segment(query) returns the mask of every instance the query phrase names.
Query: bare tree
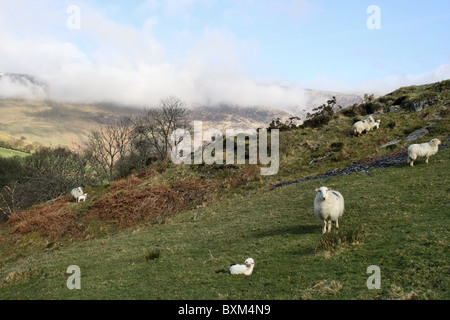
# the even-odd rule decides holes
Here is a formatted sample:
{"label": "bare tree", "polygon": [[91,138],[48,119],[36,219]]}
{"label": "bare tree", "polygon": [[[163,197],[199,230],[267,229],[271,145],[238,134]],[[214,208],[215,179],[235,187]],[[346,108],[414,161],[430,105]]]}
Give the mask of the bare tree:
{"label": "bare tree", "polygon": [[112,123],[105,125],[98,129],[93,130],[86,141],[86,152],[91,163],[95,167],[97,174],[101,178],[100,180],[106,179],[111,183],[114,179],[114,172],[115,166],[118,160],[126,155],[130,148],[131,134],[132,133],[130,123],[128,119],[116,118]]}
{"label": "bare tree", "polygon": [[14,214],[16,209],[15,198],[15,190],[17,185],[17,181],[11,189],[9,186],[4,186],[3,190],[0,190],[0,222],[6,220],[7,220]]}
{"label": "bare tree", "polygon": [[146,157],[156,156],[161,160],[166,160],[170,155],[172,147],[171,134],[178,129],[183,129],[188,127],[188,113],[185,103],[175,96],[170,96],[160,101],[159,107],[145,110],[143,115],[138,116],[133,119],[133,123],[134,139],[133,143],[134,147],[138,149],[140,154],[145,154]]}
{"label": "bare tree", "polygon": [[15,205],[15,210],[23,210],[35,204],[50,200],[58,197],[69,192],[75,187],[92,185],[94,183],[92,166],[77,153],[66,148],[62,147],[53,148],[47,147],[42,148],[23,160],[23,172],[18,179],[17,185],[14,189]]}

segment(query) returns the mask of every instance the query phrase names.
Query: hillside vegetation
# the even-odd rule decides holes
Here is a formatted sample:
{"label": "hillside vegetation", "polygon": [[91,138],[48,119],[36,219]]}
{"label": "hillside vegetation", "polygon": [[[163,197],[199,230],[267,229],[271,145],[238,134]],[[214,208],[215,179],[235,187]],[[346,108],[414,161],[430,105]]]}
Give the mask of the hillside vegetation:
{"label": "hillside vegetation", "polygon": [[[450,80],[432,85],[402,88],[388,95],[346,109],[333,115],[328,124],[320,128],[297,128],[280,132],[280,170],[277,176],[261,177],[258,165],[189,166],[155,162],[144,171],[107,185],[87,188],[88,202],[72,203],[67,195],[13,215],[0,231],[0,299],[51,299],[448,299],[448,245],[449,241],[448,186],[449,149],[445,148],[449,134]],[[402,153],[411,142],[406,139],[411,133],[424,128],[428,130],[413,143],[439,138],[445,147],[426,164],[421,158],[413,169],[404,162],[399,165],[374,169],[368,167],[350,175],[332,176],[333,170],[354,163],[368,164],[384,155]],[[346,200],[346,211],[340,223],[341,229],[325,236],[321,235],[322,223],[313,216],[314,189],[323,185],[339,190]],[[351,127],[354,121],[365,117],[369,112],[382,121],[380,128],[356,138],[351,137]],[[225,272],[231,263],[242,263],[249,256],[257,262],[251,277],[233,277]],[[82,273],[82,290],[69,291],[66,286],[66,268],[78,264]],[[367,290],[367,269],[370,265],[381,267],[381,290]],[[273,185],[327,172],[320,178],[273,189]],[[420,111],[411,110],[417,103],[423,105]],[[398,141],[386,147],[381,146],[392,141]]]}

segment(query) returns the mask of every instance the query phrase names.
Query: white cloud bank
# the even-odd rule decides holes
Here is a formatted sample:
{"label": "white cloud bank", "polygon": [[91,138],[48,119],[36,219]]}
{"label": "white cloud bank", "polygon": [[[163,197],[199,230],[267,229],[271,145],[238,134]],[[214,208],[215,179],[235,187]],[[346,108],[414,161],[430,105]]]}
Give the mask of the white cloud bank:
{"label": "white cloud bank", "polygon": [[[51,99],[75,102],[99,102],[108,101],[128,105],[148,106],[157,104],[163,98],[169,95],[176,95],[191,105],[199,104],[210,105],[225,103],[247,106],[259,106],[291,110],[302,109],[310,104],[312,98],[298,85],[284,85],[257,81],[246,74],[247,62],[258,57],[258,44],[238,41],[230,31],[225,28],[205,29],[201,38],[192,43],[190,51],[177,58],[176,62],[170,59],[165,47],[153,36],[152,29],[157,27],[158,19],[150,17],[140,30],[114,22],[98,11],[84,4],[82,8],[82,30],[65,31],[65,11],[58,17],[53,9],[48,9],[42,14],[51,22],[43,26],[39,24],[42,18],[31,15],[19,24],[4,9],[0,15],[0,71],[31,74],[49,83]],[[302,85],[324,90],[373,92],[388,92],[405,85],[429,83],[450,78],[450,64],[445,64],[428,73],[420,75],[395,75],[358,84],[348,84],[322,77]],[[1,7],[19,11],[31,5],[27,10],[33,10],[42,5],[42,1],[33,2],[21,1],[11,3],[3,1]],[[10,96],[27,95],[21,88],[0,80],[0,96]],[[306,1],[292,1],[292,5],[306,3]],[[186,0],[181,4],[188,5],[191,1]],[[172,7],[181,3],[171,2]]]}

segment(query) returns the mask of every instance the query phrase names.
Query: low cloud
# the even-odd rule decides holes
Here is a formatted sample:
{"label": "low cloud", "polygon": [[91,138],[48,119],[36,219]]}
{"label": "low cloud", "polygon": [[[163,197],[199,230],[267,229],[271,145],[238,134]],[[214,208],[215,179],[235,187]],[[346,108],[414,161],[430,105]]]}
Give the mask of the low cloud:
{"label": "low cloud", "polygon": [[448,63],[437,67],[437,68],[429,72],[421,74],[395,74],[387,76],[383,78],[377,78],[366,81],[355,83],[348,83],[344,82],[324,76],[312,80],[309,84],[313,87],[320,90],[325,90],[343,92],[375,93],[381,95],[389,93],[401,87],[415,85],[422,85],[442,81],[450,78],[450,63]]}
{"label": "low cloud", "polygon": [[[256,44],[236,40],[231,31],[225,28],[205,28],[201,37],[191,44],[191,49],[175,61],[170,60],[163,45],[154,38],[151,32],[157,21],[153,19],[140,30],[118,24],[108,19],[99,12],[88,7],[82,7],[82,26],[81,30],[63,32],[62,36],[43,36],[27,30],[26,37],[21,37],[15,32],[8,31],[0,21],[0,35],[2,39],[0,50],[0,72],[23,73],[34,75],[49,85],[48,93],[52,99],[71,102],[112,102],[133,106],[157,105],[161,99],[169,95],[175,95],[186,101],[190,105],[215,105],[223,103],[245,106],[258,106],[274,108],[296,108],[307,104],[309,100],[304,90],[296,85],[288,88],[275,84],[263,83],[253,79],[246,74],[246,62],[259,53]],[[30,96],[23,83],[14,85],[6,80],[0,84],[0,96]],[[172,2],[172,6],[192,5],[193,1]],[[82,37],[81,46],[67,40]]]}
{"label": "low cloud", "polygon": [[[176,95],[191,105],[217,105],[223,103],[244,106],[261,106],[295,112],[317,103],[316,98],[298,84],[281,84],[273,81],[255,79],[248,75],[260,59],[258,42],[238,40],[228,28],[205,28],[200,37],[195,37],[189,47],[174,58],[174,54],[154,37],[153,30],[158,27],[158,19],[150,17],[140,29],[120,24],[110,19],[103,13],[81,1],[82,25],[81,30],[68,30],[65,26],[67,15],[63,3],[57,8],[49,6],[49,1],[28,1],[8,2],[0,0],[1,9],[0,16],[0,72],[32,74],[49,85],[47,93],[52,99],[71,102],[113,102],[131,106],[149,106],[158,104],[161,99],[169,95]],[[300,84],[306,88],[346,92],[388,92],[405,85],[429,83],[450,78],[450,64],[445,64],[428,73],[419,75],[395,75],[362,83],[344,83],[336,79],[322,77]],[[0,96],[9,97],[41,95],[38,87],[25,85],[4,80],[0,80]],[[279,15],[288,12],[295,16],[310,9],[309,1],[291,0],[276,9]],[[206,0],[176,0],[166,3],[168,11],[176,12]],[[26,20],[13,18],[7,9],[13,12],[25,12]],[[163,2],[150,0],[144,5],[150,7],[161,6]],[[49,7],[41,10],[34,16],[31,11],[45,7],[46,3]],[[46,24],[41,24],[45,17]]]}

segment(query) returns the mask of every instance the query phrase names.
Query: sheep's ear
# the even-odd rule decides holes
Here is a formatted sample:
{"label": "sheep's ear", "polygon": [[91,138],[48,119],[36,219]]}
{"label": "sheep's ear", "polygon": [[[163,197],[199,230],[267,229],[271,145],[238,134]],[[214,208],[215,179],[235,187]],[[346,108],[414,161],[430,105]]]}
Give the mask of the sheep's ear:
{"label": "sheep's ear", "polygon": [[316,187],[315,191],[318,192],[321,190],[317,188]]}
{"label": "sheep's ear", "polygon": [[326,189],[327,192],[332,190],[329,188]]}

